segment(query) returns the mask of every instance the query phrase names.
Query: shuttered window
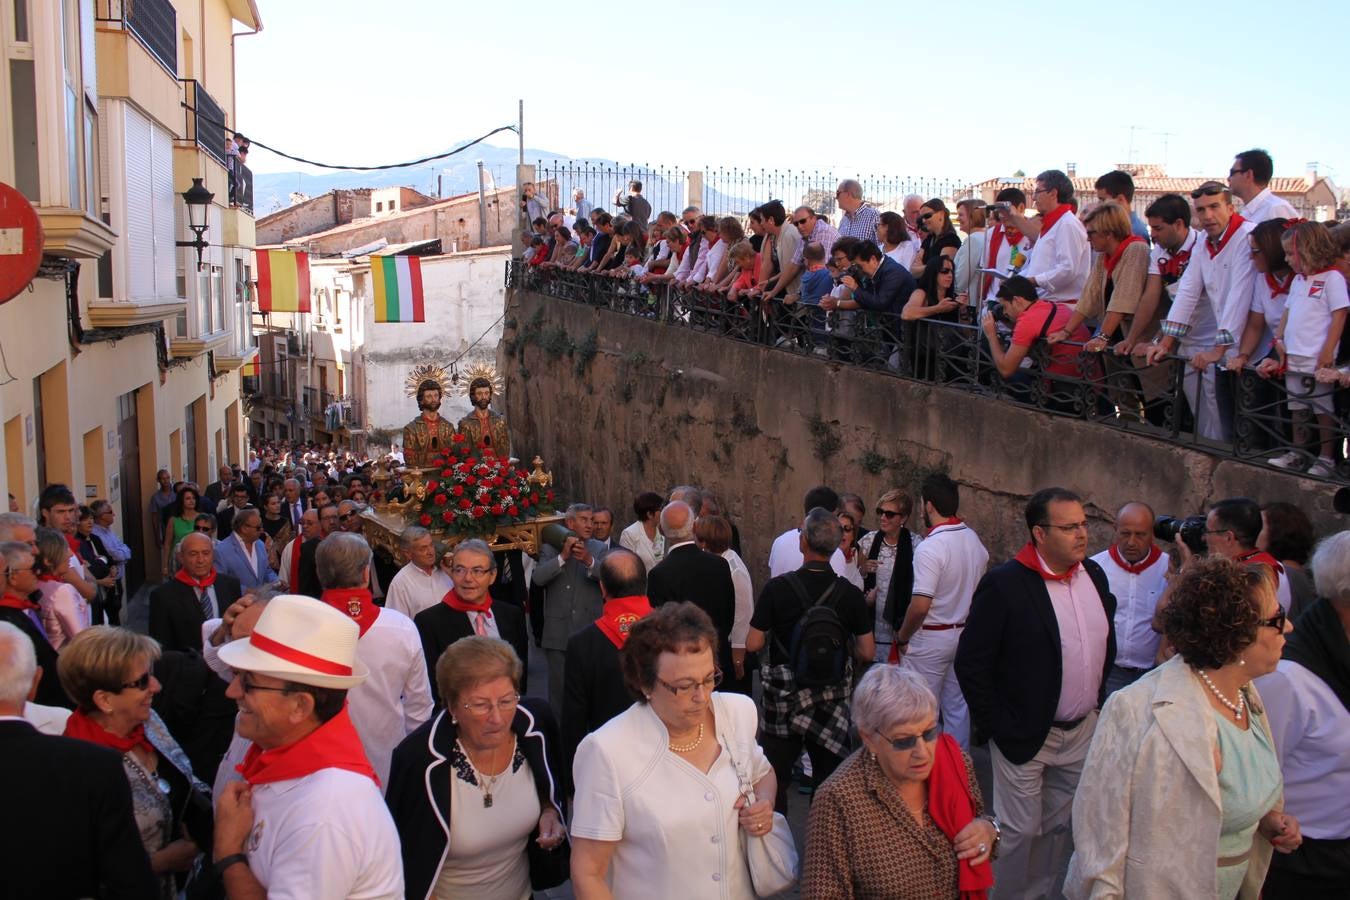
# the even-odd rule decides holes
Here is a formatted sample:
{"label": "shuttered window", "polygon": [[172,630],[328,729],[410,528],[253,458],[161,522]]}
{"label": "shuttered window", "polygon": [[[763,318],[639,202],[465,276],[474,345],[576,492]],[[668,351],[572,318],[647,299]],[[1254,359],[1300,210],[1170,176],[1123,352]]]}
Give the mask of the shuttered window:
{"label": "shuttered window", "polygon": [[126,223],[125,247],[130,299],[135,302],[173,300],[177,297],[176,274],[175,199],[172,163],[172,136],[129,104],[122,107],[125,111]]}

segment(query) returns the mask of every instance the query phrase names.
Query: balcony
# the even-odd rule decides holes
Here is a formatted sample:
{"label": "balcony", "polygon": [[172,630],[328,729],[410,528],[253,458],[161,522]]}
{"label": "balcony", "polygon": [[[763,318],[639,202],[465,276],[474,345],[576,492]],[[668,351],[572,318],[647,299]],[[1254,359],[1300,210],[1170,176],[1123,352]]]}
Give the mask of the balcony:
{"label": "balcony", "polygon": [[231,207],[236,207],[251,215],[253,214],[253,174],[250,168],[243,164],[235,157],[230,174],[229,201]]}
{"label": "balcony", "polygon": [[222,165],[228,168],[227,157],[224,148],[228,127],[223,110],[198,81],[191,79],[179,79],[183,87],[185,110],[185,136],[187,141],[194,142],[206,153]]}
{"label": "balcony", "polygon": [[132,35],[161,66],[173,77],[177,78],[177,36],[176,11],[170,0],[97,0],[96,23],[122,28]]}

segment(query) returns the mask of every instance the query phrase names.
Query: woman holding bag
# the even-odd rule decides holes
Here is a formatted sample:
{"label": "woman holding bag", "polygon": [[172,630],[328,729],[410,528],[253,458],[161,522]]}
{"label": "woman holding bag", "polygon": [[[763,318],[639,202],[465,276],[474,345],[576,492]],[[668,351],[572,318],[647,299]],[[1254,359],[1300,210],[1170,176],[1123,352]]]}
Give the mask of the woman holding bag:
{"label": "woman holding bag", "polygon": [[[575,811],[571,827],[573,888],[579,900],[598,900],[645,896],[746,900],[768,891],[762,867],[768,849],[787,850],[791,842],[784,820],[773,815],[776,776],[755,739],[758,712],[750,697],[714,692],[723,675],[715,666],[716,631],[706,613],[690,603],[667,603],[633,625],[620,656],[624,680],[637,703],[581,742],[574,763]],[[792,859],[779,868],[791,873]],[[751,856],[758,867],[752,878]]]}

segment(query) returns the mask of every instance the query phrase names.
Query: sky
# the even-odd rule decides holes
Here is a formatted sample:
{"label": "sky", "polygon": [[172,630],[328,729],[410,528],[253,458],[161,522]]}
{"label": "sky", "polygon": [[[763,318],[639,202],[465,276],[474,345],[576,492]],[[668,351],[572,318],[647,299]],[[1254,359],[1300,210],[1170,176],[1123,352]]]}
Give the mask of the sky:
{"label": "sky", "polygon": [[[1164,162],[1170,175],[1225,175],[1236,152],[1256,145],[1272,152],[1277,175],[1302,176],[1311,161],[1340,185],[1350,186],[1350,120],[1336,86],[1344,74],[1338,43],[1350,30],[1350,3],[1308,0],[1201,2],[1134,0],[1130,3],[958,0],[918,3],[732,3],[685,0],[678,4],[435,0],[257,0],[264,30],[236,41],[238,124],[251,137],[297,155],[347,165],[394,163],[438,153],[517,119],[517,100],[524,100],[525,145],[572,156],[656,165],[831,170],[835,173],[975,179],[1077,165],[1080,174],[1104,172],[1123,162]],[[249,162],[256,172],[313,171],[255,147]],[[514,147],[516,135],[502,132],[489,143]]]}

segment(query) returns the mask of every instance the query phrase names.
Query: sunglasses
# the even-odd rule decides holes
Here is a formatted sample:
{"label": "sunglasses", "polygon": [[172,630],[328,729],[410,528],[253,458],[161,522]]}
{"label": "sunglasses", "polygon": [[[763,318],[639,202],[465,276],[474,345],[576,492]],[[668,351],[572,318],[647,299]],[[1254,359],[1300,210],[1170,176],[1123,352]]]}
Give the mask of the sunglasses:
{"label": "sunglasses", "polygon": [[890,518],[901,516],[901,512],[877,508],[874,513],[879,517]]}
{"label": "sunglasses", "polygon": [[1218,186],[1211,186],[1197,189],[1191,192],[1192,199],[1198,199],[1204,196],[1213,196],[1223,194],[1227,191],[1225,188]]}
{"label": "sunglasses", "polygon": [[920,218],[924,220],[928,220],[935,215],[935,212],[930,211],[930,212],[921,213]]}
{"label": "sunglasses", "polygon": [[151,678],[153,677],[152,672],[149,670],[136,680],[120,684],[120,690],[134,689],[132,690],[143,691],[147,689]]}
{"label": "sunglasses", "polygon": [[202,526],[198,526],[193,530],[200,533],[212,533],[215,529],[208,525],[204,525]]}
{"label": "sunglasses", "polygon": [[1249,169],[1243,168],[1235,168],[1230,169],[1229,176],[1231,177],[1236,175],[1242,173],[1250,171]]}
{"label": "sunglasses", "polygon": [[1273,628],[1279,633],[1283,633],[1287,619],[1287,613],[1281,608],[1274,616],[1264,619],[1258,621],[1258,626],[1267,626]]}
{"label": "sunglasses", "polygon": [[798,226],[809,224],[810,219],[806,218],[802,218],[793,220],[794,224]]}
{"label": "sunglasses", "polygon": [[931,743],[935,741],[941,732],[941,726],[936,724],[919,735],[911,735],[903,738],[889,739],[877,732],[878,736],[882,738],[895,752],[903,752],[913,750],[921,737],[925,743]]}

